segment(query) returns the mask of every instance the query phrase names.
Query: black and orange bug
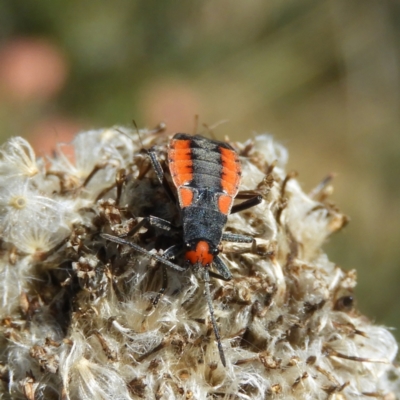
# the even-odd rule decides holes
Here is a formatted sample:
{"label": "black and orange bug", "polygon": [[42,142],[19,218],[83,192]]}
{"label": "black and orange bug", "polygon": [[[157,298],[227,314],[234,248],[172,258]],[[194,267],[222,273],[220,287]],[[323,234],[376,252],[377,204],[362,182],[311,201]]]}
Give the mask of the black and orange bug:
{"label": "black and orange bug", "polygon": [[[215,320],[210,291],[210,276],[227,281],[231,279],[232,275],[229,269],[218,255],[221,241],[252,243],[254,239],[248,236],[223,232],[229,214],[241,211],[259,204],[262,200],[261,195],[255,195],[239,204],[233,204],[238,194],[241,177],[241,166],[237,152],[227,143],[209,139],[199,135],[191,135],[179,133],[174,135],[169,145],[168,156],[169,171],[178,195],[177,203],[180,209],[181,227],[174,227],[170,222],[154,216],[145,217],[135,228],[125,236],[136,233],[143,225],[151,225],[166,231],[181,229],[183,241],[167,249],[162,256],[152,253],[136,244],[122,238],[106,234],[101,234],[104,238],[117,243],[129,246],[135,250],[177,271],[184,271],[191,267],[201,271],[205,286],[205,294],[222,364],[226,367],[226,361],[217,324]],[[164,187],[169,197],[176,202],[175,197],[164,176],[163,168],[157,158],[155,150],[151,149],[148,154],[159,181]],[[163,268],[163,285],[154,303],[155,305],[166,288],[167,282],[167,274]],[[175,258],[184,253],[185,263],[183,267],[169,261]],[[219,272],[217,273],[210,270],[212,266]]]}

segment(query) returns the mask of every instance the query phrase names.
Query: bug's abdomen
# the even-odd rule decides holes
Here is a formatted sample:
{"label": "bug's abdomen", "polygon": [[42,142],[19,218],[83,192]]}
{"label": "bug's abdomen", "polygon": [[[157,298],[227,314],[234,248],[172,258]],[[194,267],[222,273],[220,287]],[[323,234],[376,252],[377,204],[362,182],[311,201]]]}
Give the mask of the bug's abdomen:
{"label": "bug's abdomen", "polygon": [[195,191],[191,189],[209,189],[218,194],[215,200],[217,209],[225,215],[229,214],[234,198],[237,194],[240,182],[241,170],[239,159],[237,154],[229,144],[222,142],[211,140],[198,135],[194,136],[183,134],[176,134],[171,141],[168,155],[170,172],[174,183],[177,188],[181,208],[191,206],[195,200]]}

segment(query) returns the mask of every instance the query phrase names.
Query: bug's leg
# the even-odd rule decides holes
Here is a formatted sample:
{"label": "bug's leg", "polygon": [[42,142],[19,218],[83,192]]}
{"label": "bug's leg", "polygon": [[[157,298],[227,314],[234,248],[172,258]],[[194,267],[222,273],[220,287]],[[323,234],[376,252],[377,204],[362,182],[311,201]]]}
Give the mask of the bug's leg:
{"label": "bug's leg", "polygon": [[239,234],[227,233],[223,233],[221,240],[230,242],[239,243],[252,243],[251,250],[252,253],[257,253],[257,243],[255,239],[249,236]]}
{"label": "bug's leg", "polygon": [[[255,206],[261,203],[263,199],[261,195],[254,195],[254,193],[248,193],[239,194],[235,198],[248,198],[244,202],[234,205],[231,210],[230,214],[231,214],[243,211],[247,209]],[[241,243],[252,243],[252,252],[255,253],[257,245],[255,239],[248,236],[237,234],[227,233],[222,234],[222,240],[227,241]]]}
{"label": "bug's leg", "polygon": [[[232,206],[230,214],[232,214],[243,211],[247,209],[255,206],[261,203],[263,199],[261,195],[253,195],[253,196],[249,198],[245,201],[239,204]],[[240,198],[239,194],[236,198]]]}
{"label": "bug's leg", "polygon": [[214,278],[226,281],[228,281],[232,279],[232,275],[229,269],[220,257],[216,256],[215,258],[214,256],[213,264],[219,273],[219,274],[212,272],[214,271],[209,271],[209,275],[213,277]]}
{"label": "bug's leg", "polygon": [[158,180],[163,187],[166,193],[170,200],[176,204],[177,204],[177,200],[168,183],[165,177],[163,169],[157,157],[156,153],[153,148],[149,150],[147,150],[147,155],[148,153],[153,168],[156,174]]}
{"label": "bug's leg", "polygon": [[260,193],[255,190],[240,190],[235,197],[236,199],[240,199],[245,200],[255,197],[258,195],[260,195]]}
{"label": "bug's leg", "polygon": [[215,336],[217,341],[218,349],[221,361],[223,366],[226,367],[226,361],[224,353],[222,346],[221,340],[218,327],[216,322],[215,320],[214,311],[212,303],[210,288],[210,277],[208,269],[204,268],[204,273],[205,293],[209,309],[210,317],[212,324]]}
{"label": "bug's leg", "polygon": [[150,217],[145,217],[147,218],[144,218],[136,225],[126,233],[119,235],[118,237],[122,238],[130,236],[132,236],[136,233],[143,227],[149,224],[149,221]]}
{"label": "bug's leg", "polygon": [[122,245],[126,245],[132,248],[136,251],[165,265],[177,271],[182,272],[186,271],[188,269],[175,264],[170,261],[166,258],[157,254],[149,252],[149,251],[134,243],[119,237],[107,234],[101,233],[100,236],[108,240],[116,243]]}
{"label": "bug's leg", "polygon": [[[152,303],[154,307],[155,306],[157,305],[161,297],[162,297],[166,290],[168,285],[168,277],[167,270],[164,264],[162,266],[162,286],[159,291]],[[174,245],[166,250],[163,255],[164,258],[168,260],[170,259],[175,258],[183,251],[183,246],[181,245]]]}
{"label": "bug's leg", "polygon": [[150,159],[152,166],[161,185],[163,184],[164,176],[164,172],[155,152],[154,148],[149,149],[151,150],[147,150],[147,153]]}
{"label": "bug's leg", "polygon": [[144,218],[135,226],[128,232],[119,236],[120,237],[125,237],[132,236],[140,230],[140,228],[148,226],[153,226],[166,231],[170,232],[179,230],[179,228],[175,226],[168,221],[154,216],[149,216]]}
{"label": "bug's leg", "polygon": [[162,297],[166,290],[168,285],[168,280],[167,269],[163,264],[162,267],[162,286],[158,292],[158,293],[152,302],[153,307],[155,307],[158,303],[161,297]]}
{"label": "bug's leg", "polygon": [[254,240],[254,238],[250,237],[250,236],[238,234],[228,233],[223,233],[222,236],[221,240],[224,241],[239,243],[252,243]]}

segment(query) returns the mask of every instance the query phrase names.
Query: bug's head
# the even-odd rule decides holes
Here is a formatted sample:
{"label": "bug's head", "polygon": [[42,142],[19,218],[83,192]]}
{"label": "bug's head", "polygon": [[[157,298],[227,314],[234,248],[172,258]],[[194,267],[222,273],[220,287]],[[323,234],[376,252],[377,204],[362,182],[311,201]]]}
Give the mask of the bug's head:
{"label": "bug's head", "polygon": [[215,256],[218,254],[218,249],[210,244],[207,240],[197,240],[187,244],[187,250],[185,254],[185,259],[192,265],[196,265],[205,267],[211,265]]}

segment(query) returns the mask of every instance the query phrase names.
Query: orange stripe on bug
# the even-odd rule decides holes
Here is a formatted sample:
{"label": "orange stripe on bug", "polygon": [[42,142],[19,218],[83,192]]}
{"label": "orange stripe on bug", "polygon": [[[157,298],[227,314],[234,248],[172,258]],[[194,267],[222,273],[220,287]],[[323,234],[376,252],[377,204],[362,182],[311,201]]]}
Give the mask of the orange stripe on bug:
{"label": "orange stripe on bug", "polygon": [[190,140],[177,139],[170,141],[170,147],[173,149],[186,149],[190,148]]}
{"label": "orange stripe on bug", "polygon": [[220,146],[219,150],[221,154],[222,172],[221,179],[221,185],[223,190],[229,195],[233,197],[237,194],[239,186],[240,181],[241,171],[239,160],[237,154],[232,150],[221,147]]}
{"label": "orange stripe on bug", "polygon": [[203,265],[204,266],[210,265],[213,261],[214,256],[210,253],[209,244],[205,241],[200,241],[196,244],[196,248],[197,249],[186,252],[185,257],[192,265],[199,264]]}
{"label": "orange stripe on bug", "polygon": [[[221,156],[222,165],[225,167],[234,171],[237,170],[238,166],[238,160],[236,156],[236,154],[235,153],[233,158],[230,153],[229,156],[228,156],[222,153]],[[232,153],[230,150],[224,149],[228,152]]]}
{"label": "orange stripe on bug", "polygon": [[191,205],[193,200],[193,191],[189,189],[184,187],[180,187],[178,191],[180,203],[180,205],[182,208],[187,207]]}
{"label": "orange stripe on bug", "polygon": [[176,161],[191,160],[191,149],[189,148],[185,149],[180,149],[176,150],[174,149],[170,150],[169,155]]}
{"label": "orange stripe on bug", "polygon": [[169,167],[172,178],[175,185],[177,187],[184,185],[190,182],[193,178],[193,164],[191,156],[190,140],[173,140],[171,143],[169,153],[168,151],[169,163]]}
{"label": "orange stripe on bug", "polygon": [[224,195],[220,195],[218,199],[218,208],[220,212],[226,215],[228,215],[230,211],[233,202],[233,198],[231,196],[222,194]]}

